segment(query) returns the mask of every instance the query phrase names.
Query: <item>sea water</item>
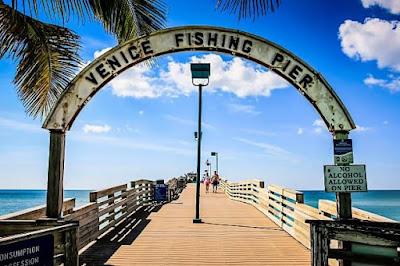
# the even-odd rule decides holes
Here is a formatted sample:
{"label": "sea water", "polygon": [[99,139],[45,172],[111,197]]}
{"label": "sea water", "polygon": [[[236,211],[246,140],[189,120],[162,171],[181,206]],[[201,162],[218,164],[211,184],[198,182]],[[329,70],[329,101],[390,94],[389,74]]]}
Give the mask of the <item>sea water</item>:
{"label": "sea water", "polygon": [[[42,205],[46,204],[46,190],[0,190],[0,215],[6,214]],[[76,206],[81,206],[89,202],[89,190],[64,190],[64,198],[76,198]]]}
{"label": "sea water", "polygon": [[[352,200],[353,206],[361,209],[387,217],[396,220],[400,221],[400,190],[373,190],[368,192],[352,193]],[[46,190],[0,190],[0,215],[22,210],[40,205],[44,205],[46,202]],[[335,194],[322,191],[303,191],[304,195],[305,203],[316,208],[318,205],[318,199],[324,199],[335,200]],[[64,190],[64,198],[76,198],[76,206],[81,206],[89,202],[89,190]]]}
{"label": "sea water", "polygon": [[[396,220],[400,222],[400,190],[370,190],[372,191],[364,192],[352,193],[352,206]],[[304,191],[304,200],[306,204],[314,207],[318,207],[318,199],[326,199],[335,201],[335,194],[322,191]]]}

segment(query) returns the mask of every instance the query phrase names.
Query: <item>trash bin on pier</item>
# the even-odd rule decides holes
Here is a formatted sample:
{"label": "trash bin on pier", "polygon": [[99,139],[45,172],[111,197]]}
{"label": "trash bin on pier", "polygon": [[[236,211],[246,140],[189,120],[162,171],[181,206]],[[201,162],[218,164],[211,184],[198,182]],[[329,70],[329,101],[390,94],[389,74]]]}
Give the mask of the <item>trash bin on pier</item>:
{"label": "trash bin on pier", "polygon": [[168,185],[164,184],[163,180],[162,183],[157,181],[154,188],[154,200],[158,202],[167,201],[168,199]]}

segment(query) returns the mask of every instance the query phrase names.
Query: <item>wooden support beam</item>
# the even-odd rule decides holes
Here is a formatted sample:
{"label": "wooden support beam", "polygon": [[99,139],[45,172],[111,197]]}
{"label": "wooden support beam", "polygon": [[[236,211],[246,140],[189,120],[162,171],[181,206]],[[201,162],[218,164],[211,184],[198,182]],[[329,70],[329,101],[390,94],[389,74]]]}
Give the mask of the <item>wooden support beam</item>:
{"label": "wooden support beam", "polygon": [[[336,192],[337,218],[338,220],[342,220],[351,219],[352,217],[352,206],[351,193],[347,192],[338,192],[337,194]],[[335,132],[334,137],[335,139],[340,140],[344,140],[348,139],[348,132],[344,131],[338,131],[340,132]],[[343,249],[345,251],[351,250],[351,244],[352,243],[348,242],[339,241],[338,243],[338,247]],[[351,265],[351,261],[347,260],[339,260],[339,266],[349,266]],[[339,164],[342,165],[349,165],[347,164]]]}
{"label": "wooden support beam", "polygon": [[50,131],[49,159],[48,174],[47,201],[46,212],[46,216],[52,218],[62,218],[63,194],[63,185],[64,167],[65,145],[65,133],[61,131]]}

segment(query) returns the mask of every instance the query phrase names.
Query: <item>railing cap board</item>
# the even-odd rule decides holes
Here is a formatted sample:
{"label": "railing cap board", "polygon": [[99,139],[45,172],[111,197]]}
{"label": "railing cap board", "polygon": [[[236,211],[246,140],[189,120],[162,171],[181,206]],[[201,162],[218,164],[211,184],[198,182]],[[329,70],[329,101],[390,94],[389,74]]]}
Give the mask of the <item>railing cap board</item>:
{"label": "railing cap board", "polygon": [[53,226],[49,228],[45,229],[38,230],[25,233],[18,234],[0,238],[0,245],[2,245],[14,243],[19,241],[24,240],[35,238],[37,237],[46,235],[50,233],[54,234],[55,233],[59,233],[70,230],[70,229],[74,229],[78,228],[79,224],[78,222],[71,222],[71,221],[57,226]]}
{"label": "railing cap board", "polygon": [[101,190],[90,192],[90,200],[91,202],[95,202],[98,199],[112,194],[116,192],[123,191],[127,189],[127,184],[122,184],[124,185],[113,186],[115,187],[108,188]]}
{"label": "railing cap board", "polygon": [[[316,220],[306,220],[306,224],[307,223],[313,226],[324,228],[328,229],[328,235],[333,236],[332,238],[337,239],[333,237],[340,235],[341,240],[345,240],[347,234],[350,238],[352,232],[356,239],[351,239],[351,241],[359,242],[358,240],[362,240],[361,234],[383,239],[392,240],[396,241],[397,245],[400,244],[400,223],[384,222],[367,221],[365,220],[351,219],[349,220],[333,220],[328,221]],[[340,234],[340,232],[345,232],[345,234]]]}
{"label": "railing cap board", "polygon": [[[45,215],[46,209],[46,205],[41,205],[15,212],[7,214],[0,216],[0,220],[21,219],[35,219],[46,216]],[[70,210],[74,208],[75,206],[75,198],[68,198],[64,200],[62,211],[65,212]]]}
{"label": "railing cap board", "polygon": [[270,192],[271,191],[280,195],[282,195],[283,191],[284,188],[280,186],[274,184],[270,184],[270,186],[269,184],[267,188]]}
{"label": "railing cap board", "polygon": [[[380,222],[398,222],[394,220],[377,214],[373,213],[357,208],[353,207],[352,211],[354,218],[358,218],[358,219],[375,221]],[[336,204],[336,202],[329,200],[319,200],[318,204],[318,208],[322,211],[326,213],[328,213],[332,215],[337,215]]]}
{"label": "railing cap board", "polygon": [[86,204],[75,209],[74,209],[72,213],[64,216],[63,218],[68,221],[68,220],[72,220],[78,218],[80,215],[88,213],[91,211],[98,209],[98,206],[96,202],[92,202],[87,204]]}

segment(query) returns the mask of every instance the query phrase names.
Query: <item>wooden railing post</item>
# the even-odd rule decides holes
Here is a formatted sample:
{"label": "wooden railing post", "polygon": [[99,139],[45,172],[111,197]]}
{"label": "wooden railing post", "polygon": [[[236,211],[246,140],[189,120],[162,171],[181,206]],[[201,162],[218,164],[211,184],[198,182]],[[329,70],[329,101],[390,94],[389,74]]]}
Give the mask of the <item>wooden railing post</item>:
{"label": "wooden railing post", "polygon": [[65,234],[65,262],[65,266],[77,266],[79,265],[78,244],[78,230],[77,228],[73,228],[71,229],[66,231]]}
{"label": "wooden railing post", "polygon": [[63,185],[64,167],[65,145],[65,133],[61,131],[57,131],[51,130],[50,133],[49,158],[48,173],[47,200],[46,215],[51,218],[61,218],[62,214],[63,200]]}

